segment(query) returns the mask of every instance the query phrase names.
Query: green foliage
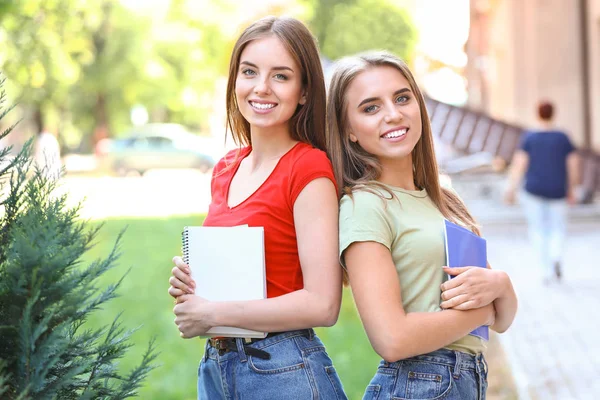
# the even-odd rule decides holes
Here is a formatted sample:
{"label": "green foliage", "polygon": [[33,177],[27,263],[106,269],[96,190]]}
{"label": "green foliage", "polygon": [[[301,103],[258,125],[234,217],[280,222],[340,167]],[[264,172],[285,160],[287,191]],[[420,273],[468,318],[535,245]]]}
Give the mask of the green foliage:
{"label": "green foliage", "polygon": [[327,0],[318,3],[320,8],[316,11],[312,24],[315,25],[321,48],[324,54],[329,58],[334,60],[344,56],[368,50],[384,49],[392,52],[410,63],[416,42],[416,30],[407,11],[394,4],[393,1],[371,0],[353,0],[349,1],[337,0]]}
{"label": "green foliage", "polygon": [[[100,227],[89,228],[88,223],[78,219],[79,207],[67,208],[65,196],[55,196],[56,181],[46,177],[45,171],[37,169],[28,174],[30,142],[14,158],[9,160],[11,148],[0,151],[0,165],[6,165],[0,171],[0,292],[0,396],[6,400],[23,399],[122,399],[135,396],[147,374],[155,367],[151,364],[155,358],[154,345],[151,341],[140,362],[126,376],[118,370],[118,360],[124,356],[132,345],[130,338],[134,330],[124,330],[117,315],[111,325],[94,328],[85,327],[85,323],[91,314],[116,296],[116,291],[122,280],[101,290],[97,284],[98,278],[115,266],[119,255],[119,238],[106,257],[97,259],[84,266],[81,258],[92,246]],[[0,95],[0,119],[6,115],[3,106],[5,99],[3,91]],[[2,136],[10,134],[10,127]]]}
{"label": "green foliage", "polygon": [[126,2],[119,0],[100,0],[92,2],[77,0],[0,0],[0,67],[19,90],[21,104],[40,113],[42,120],[37,122],[55,128],[71,142],[73,137],[87,140],[89,150],[95,128],[106,125],[111,135],[118,133],[130,126],[129,113],[132,105],[141,104],[148,109],[152,120],[184,123],[197,127],[205,127],[213,107],[211,100],[217,78],[227,71],[227,53],[233,40],[220,29],[221,21],[212,19],[206,15],[188,13],[189,2],[171,1],[166,13],[158,15],[150,9],[143,12],[143,2]]}

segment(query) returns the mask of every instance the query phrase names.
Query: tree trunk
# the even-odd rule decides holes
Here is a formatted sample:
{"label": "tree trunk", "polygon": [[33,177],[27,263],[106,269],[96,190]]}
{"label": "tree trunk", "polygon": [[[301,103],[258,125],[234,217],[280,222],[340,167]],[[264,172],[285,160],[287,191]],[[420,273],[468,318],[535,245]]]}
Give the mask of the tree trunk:
{"label": "tree trunk", "polygon": [[45,116],[43,111],[41,105],[37,104],[34,109],[33,121],[35,126],[36,132],[36,134],[39,134],[45,127]]}
{"label": "tree trunk", "polygon": [[93,143],[94,147],[101,140],[110,137],[110,134],[108,126],[108,120],[106,106],[106,97],[104,93],[98,93],[96,103],[94,108],[94,112],[96,124],[94,130],[93,139]]}

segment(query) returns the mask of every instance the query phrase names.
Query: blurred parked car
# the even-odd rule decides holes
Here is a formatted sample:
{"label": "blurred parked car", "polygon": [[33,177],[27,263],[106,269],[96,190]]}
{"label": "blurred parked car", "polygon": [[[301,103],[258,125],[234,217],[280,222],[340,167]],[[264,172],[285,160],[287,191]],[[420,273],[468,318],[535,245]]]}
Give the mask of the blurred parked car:
{"label": "blurred parked car", "polygon": [[212,169],[215,163],[214,158],[210,155],[206,140],[187,131],[183,126],[175,124],[149,124],[134,129],[121,138],[104,140],[98,143],[97,153],[103,159],[102,163],[120,176],[124,176],[134,173],[143,174],[150,169],[179,168],[193,168],[205,173]]}

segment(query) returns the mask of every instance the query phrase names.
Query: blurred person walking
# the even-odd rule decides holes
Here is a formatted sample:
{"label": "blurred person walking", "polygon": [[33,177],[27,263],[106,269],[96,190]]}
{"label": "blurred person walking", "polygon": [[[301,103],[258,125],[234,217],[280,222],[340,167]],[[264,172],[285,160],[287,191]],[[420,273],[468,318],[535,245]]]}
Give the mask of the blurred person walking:
{"label": "blurred person walking", "polygon": [[521,197],[528,223],[529,236],[539,264],[544,283],[550,283],[555,279],[559,282],[564,274],[561,264],[567,225],[567,204],[576,204],[575,187],[578,175],[578,162],[575,148],[564,131],[556,128],[553,122],[555,113],[553,104],[549,102],[541,102],[538,106],[538,115],[540,122],[540,129],[526,132],[520,148],[515,154],[509,176],[505,199],[506,204],[514,204],[523,178],[525,180]]}
{"label": "blurred person walking", "polygon": [[57,180],[60,178],[62,171],[62,166],[60,154],[60,147],[54,130],[46,128],[44,128],[37,136],[34,146],[34,162],[37,168],[41,171],[43,175],[50,179]]}

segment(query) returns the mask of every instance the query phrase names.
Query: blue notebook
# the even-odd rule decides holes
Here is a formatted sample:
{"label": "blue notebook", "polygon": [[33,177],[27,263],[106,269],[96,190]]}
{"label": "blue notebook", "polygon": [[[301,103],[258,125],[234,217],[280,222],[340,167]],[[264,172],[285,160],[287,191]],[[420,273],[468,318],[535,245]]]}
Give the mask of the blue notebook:
{"label": "blue notebook", "polygon": [[[446,257],[447,266],[451,268],[457,267],[474,266],[485,268],[487,267],[487,251],[486,240],[463,227],[446,220],[445,221],[445,235]],[[489,326],[481,326],[472,331],[470,334],[481,338],[485,340],[489,340]]]}

